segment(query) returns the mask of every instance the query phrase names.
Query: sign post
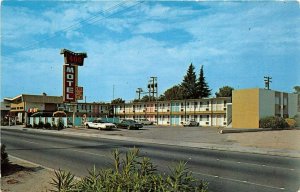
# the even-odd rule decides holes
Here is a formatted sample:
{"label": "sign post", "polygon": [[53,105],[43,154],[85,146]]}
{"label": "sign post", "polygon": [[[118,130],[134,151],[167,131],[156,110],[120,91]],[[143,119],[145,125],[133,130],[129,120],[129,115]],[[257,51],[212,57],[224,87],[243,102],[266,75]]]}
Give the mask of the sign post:
{"label": "sign post", "polygon": [[82,100],[83,98],[83,87],[78,87],[78,66],[83,66],[84,62],[84,58],[88,58],[86,53],[76,53],[66,49],[62,49],[60,53],[64,55],[63,76],[63,102],[65,103],[69,103],[70,106],[74,106],[72,107],[73,115],[73,123],[72,127],[75,128],[75,120],[77,104],[77,100]]}

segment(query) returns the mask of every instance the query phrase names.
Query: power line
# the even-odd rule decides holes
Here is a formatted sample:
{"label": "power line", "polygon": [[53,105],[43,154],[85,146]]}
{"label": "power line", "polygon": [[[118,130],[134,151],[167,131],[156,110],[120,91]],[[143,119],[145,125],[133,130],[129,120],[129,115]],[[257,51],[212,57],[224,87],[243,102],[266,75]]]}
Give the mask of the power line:
{"label": "power line", "polygon": [[[54,38],[59,35],[59,33],[63,32],[67,32],[75,28],[80,26],[80,24],[88,23],[86,24],[93,24],[95,23],[103,20],[110,17],[115,16],[139,4],[143,3],[143,1],[136,3],[133,5],[125,8],[116,12],[103,17],[99,19],[96,19],[102,15],[94,15],[86,19],[84,19],[61,30],[57,31],[51,36],[47,38],[40,40],[39,41],[28,45],[21,48],[22,49],[26,49],[30,48],[33,49],[38,45],[41,43],[42,43]],[[126,4],[129,1],[124,1],[122,2],[117,4],[109,8],[104,11],[99,11],[95,13],[98,14],[102,13],[103,15],[112,11]],[[93,22],[88,22],[91,21]]]}

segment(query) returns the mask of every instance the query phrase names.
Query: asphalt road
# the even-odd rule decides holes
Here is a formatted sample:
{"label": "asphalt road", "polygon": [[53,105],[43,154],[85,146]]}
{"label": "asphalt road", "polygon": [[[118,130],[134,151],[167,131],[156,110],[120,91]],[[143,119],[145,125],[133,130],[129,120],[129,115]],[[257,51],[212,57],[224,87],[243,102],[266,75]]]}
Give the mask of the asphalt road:
{"label": "asphalt road", "polygon": [[151,144],[141,143],[136,143],[128,141],[124,141],[70,136],[61,136],[42,133],[29,133],[25,131],[15,130],[1,130],[1,143],[6,144],[8,154],[51,168],[68,170],[80,177],[88,174],[87,170],[92,168],[94,165],[98,168],[111,167],[112,161],[112,157],[111,152],[117,148],[123,152],[135,147],[141,149],[141,154],[150,157],[157,166],[160,171],[169,171],[168,166],[174,165],[180,161],[186,161],[189,168],[197,178],[202,179],[209,182],[209,191],[231,192],[233,191],[244,192],[264,192],[289,191],[298,192],[300,185],[300,159],[283,157],[231,152],[225,151],[203,149]]}

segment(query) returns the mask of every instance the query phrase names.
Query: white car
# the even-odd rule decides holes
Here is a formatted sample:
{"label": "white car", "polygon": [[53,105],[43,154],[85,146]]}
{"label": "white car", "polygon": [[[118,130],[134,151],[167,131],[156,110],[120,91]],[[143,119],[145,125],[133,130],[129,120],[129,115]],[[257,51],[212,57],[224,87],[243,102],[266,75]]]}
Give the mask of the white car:
{"label": "white car", "polygon": [[189,120],[183,123],[184,128],[185,127],[190,126],[188,127],[195,126],[199,126],[199,123],[194,120]]}
{"label": "white car", "polygon": [[97,119],[91,122],[85,122],[84,125],[88,128],[93,128],[106,130],[110,130],[117,127],[116,126],[116,125],[112,123],[110,123],[100,119]]}
{"label": "white car", "polygon": [[145,119],[141,119],[138,121],[137,122],[143,125],[153,125],[153,122],[148,120],[149,119],[143,118]]}

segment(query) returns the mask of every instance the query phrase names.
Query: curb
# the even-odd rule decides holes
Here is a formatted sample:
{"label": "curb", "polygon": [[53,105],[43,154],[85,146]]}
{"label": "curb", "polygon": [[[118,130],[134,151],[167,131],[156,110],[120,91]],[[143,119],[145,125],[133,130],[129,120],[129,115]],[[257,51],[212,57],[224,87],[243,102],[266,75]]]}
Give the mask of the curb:
{"label": "curb", "polygon": [[74,133],[70,132],[58,131],[53,132],[53,130],[44,130],[25,128],[3,128],[10,131],[11,129],[18,130],[22,130],[32,132],[36,132],[47,133],[55,135],[66,135],[77,136],[90,137],[104,139],[108,139],[125,141],[129,141],[143,143],[155,144],[175,146],[184,147],[188,147],[204,149],[235,152],[246,153],[251,153],[255,154],[268,155],[285,157],[300,158],[300,151],[297,151],[282,149],[259,148],[255,147],[248,147],[233,145],[224,145],[209,143],[198,143],[182,141],[168,141],[164,140],[152,139],[142,138],[142,139],[134,137],[119,136],[111,135],[103,135],[87,133]]}
{"label": "curb", "polygon": [[263,128],[265,129],[259,128],[260,129],[255,128],[253,129],[226,129],[220,130],[219,134],[220,133],[221,134],[232,133],[236,133],[251,132],[260,132],[267,131],[271,131],[274,129],[268,128]]}

